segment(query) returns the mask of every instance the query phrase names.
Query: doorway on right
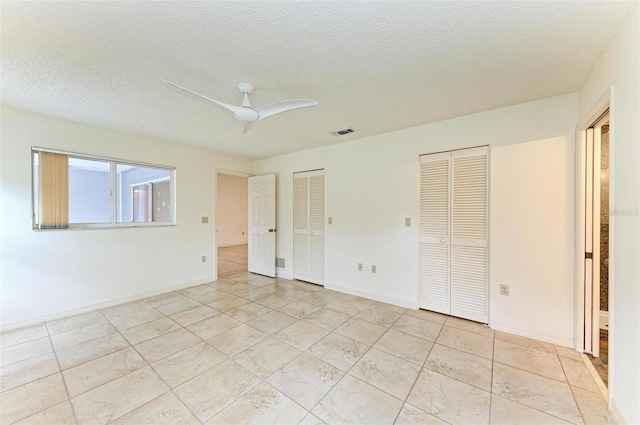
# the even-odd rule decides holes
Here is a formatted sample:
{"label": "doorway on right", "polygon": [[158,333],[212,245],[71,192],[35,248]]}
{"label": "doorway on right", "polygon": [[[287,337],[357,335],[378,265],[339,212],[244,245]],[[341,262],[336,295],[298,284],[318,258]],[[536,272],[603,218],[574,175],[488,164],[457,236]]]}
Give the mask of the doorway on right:
{"label": "doorway on right", "polygon": [[599,333],[599,357],[590,356],[592,363],[605,384],[608,386],[608,351],[609,329],[609,215],[610,211],[609,204],[610,177],[609,160],[609,121],[607,116],[606,122],[600,127],[600,177],[599,181],[600,187],[600,271],[599,275],[600,289],[600,310]]}

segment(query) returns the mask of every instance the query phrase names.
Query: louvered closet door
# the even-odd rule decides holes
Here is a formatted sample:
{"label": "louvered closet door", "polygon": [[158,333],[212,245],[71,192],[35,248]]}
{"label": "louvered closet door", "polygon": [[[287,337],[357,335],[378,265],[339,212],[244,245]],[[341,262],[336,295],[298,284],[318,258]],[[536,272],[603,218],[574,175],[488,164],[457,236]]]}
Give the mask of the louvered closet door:
{"label": "louvered closet door", "polygon": [[425,155],[420,157],[420,207],[419,230],[419,307],[450,315],[449,241],[450,223],[449,198],[451,153],[442,154]]}
{"label": "louvered closet door", "polygon": [[451,195],[452,199],[451,224],[451,314],[460,317],[484,323],[488,322],[487,236],[488,198],[487,182],[488,178],[488,147],[452,151],[452,180]]}
{"label": "louvered closet door", "polygon": [[294,173],[294,278],[318,284],[324,284],[324,170]]}
{"label": "louvered closet door", "polygon": [[309,225],[310,229],[309,252],[309,281],[320,284],[324,284],[324,172],[320,171],[309,176]]}
{"label": "louvered closet door", "polygon": [[309,239],[309,210],[308,205],[309,183],[309,176],[298,173],[294,175],[294,278],[305,277],[309,275],[309,255],[308,251]]}

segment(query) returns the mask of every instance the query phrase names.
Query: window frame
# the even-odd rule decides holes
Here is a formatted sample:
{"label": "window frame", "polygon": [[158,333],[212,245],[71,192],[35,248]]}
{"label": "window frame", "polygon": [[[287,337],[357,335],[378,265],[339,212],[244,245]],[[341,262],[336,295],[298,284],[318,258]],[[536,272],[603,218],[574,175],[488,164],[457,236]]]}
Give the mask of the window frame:
{"label": "window frame", "polygon": [[[177,225],[176,202],[176,167],[146,163],[74,152],[31,146],[31,214],[32,230],[37,231],[93,229],[131,228],[138,227],[165,227]],[[37,222],[38,213],[35,208],[35,200],[39,195],[35,189],[35,155],[40,152],[46,152],[66,155],[71,158],[104,162],[109,163],[110,196],[109,213],[111,222],[103,223],[68,223],[67,229],[42,229]],[[168,180],[171,200],[171,220],[167,222],[118,222],[118,194],[117,165],[140,167],[169,171],[169,177],[159,180]]]}

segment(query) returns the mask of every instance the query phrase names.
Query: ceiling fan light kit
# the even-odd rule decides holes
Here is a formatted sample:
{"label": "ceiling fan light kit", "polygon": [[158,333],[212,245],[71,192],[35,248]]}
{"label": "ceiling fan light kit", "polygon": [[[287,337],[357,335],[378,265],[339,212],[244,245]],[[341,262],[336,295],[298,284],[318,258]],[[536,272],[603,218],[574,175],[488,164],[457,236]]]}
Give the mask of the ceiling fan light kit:
{"label": "ceiling fan light kit", "polygon": [[165,83],[173,87],[218,105],[232,112],[238,121],[242,122],[245,126],[245,132],[249,129],[251,124],[273,115],[295,109],[317,105],[318,101],[307,99],[297,99],[281,101],[268,104],[256,108],[252,108],[250,103],[249,96],[254,90],[254,86],[250,83],[244,82],[237,83],[237,88],[243,95],[243,99],[240,106],[233,105],[213,99],[171,82],[166,80],[161,80]]}

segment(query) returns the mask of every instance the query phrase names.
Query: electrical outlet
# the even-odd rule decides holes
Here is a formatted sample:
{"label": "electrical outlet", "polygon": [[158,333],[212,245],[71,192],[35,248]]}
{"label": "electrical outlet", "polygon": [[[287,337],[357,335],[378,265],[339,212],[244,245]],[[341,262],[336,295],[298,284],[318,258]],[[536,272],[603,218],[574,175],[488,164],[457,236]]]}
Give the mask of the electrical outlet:
{"label": "electrical outlet", "polygon": [[204,263],[206,262],[206,256],[202,256],[201,258],[201,262]]}
{"label": "electrical outlet", "polygon": [[405,226],[407,227],[411,227],[411,218],[405,218]]}
{"label": "electrical outlet", "polygon": [[202,223],[205,224],[209,222],[209,218],[207,217],[202,217]]}
{"label": "electrical outlet", "polygon": [[376,265],[372,265],[371,268],[371,272],[373,273],[377,273],[377,267]]}
{"label": "electrical outlet", "polygon": [[332,217],[328,217],[328,224],[332,224]]}
{"label": "electrical outlet", "polygon": [[502,295],[509,296],[509,285],[503,284],[501,284],[500,287],[500,294]]}
{"label": "electrical outlet", "polygon": [[362,263],[358,263],[358,271],[363,271],[363,265]]}

